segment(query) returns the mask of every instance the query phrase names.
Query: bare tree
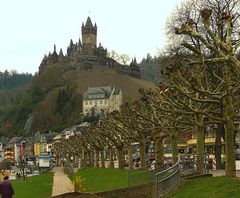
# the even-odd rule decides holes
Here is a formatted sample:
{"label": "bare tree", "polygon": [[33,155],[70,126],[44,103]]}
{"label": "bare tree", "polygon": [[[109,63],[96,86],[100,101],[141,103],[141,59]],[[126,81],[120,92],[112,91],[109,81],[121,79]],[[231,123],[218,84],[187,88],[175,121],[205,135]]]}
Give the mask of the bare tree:
{"label": "bare tree", "polygon": [[[239,16],[238,11],[240,2],[236,0],[203,0],[199,1],[193,0],[186,3],[174,13],[168,25],[168,33],[179,41],[169,52],[176,52],[187,59],[188,69],[191,74],[192,68],[199,67],[211,85],[207,87],[206,86],[200,87],[195,85],[197,81],[192,78],[188,81],[186,81],[193,90],[198,93],[201,100],[211,100],[219,104],[216,109],[206,112],[207,116],[213,119],[220,121],[224,124],[225,132],[226,162],[226,176],[231,177],[236,176],[235,167],[234,138],[234,120],[239,118],[237,109],[240,106],[235,106],[235,100],[236,96],[239,92],[239,85],[240,63],[237,57],[240,45],[239,38]],[[182,88],[180,92],[184,93],[185,92]],[[176,70],[176,67],[171,68]],[[197,97],[194,98],[196,101]]]}

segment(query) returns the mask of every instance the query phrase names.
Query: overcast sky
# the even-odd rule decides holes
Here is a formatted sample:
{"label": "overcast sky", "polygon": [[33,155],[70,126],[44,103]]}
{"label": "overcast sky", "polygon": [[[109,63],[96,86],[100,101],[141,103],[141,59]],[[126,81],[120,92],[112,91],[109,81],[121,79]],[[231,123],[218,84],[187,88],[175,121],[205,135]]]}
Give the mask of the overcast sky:
{"label": "overcast sky", "polygon": [[120,54],[125,53],[132,57],[136,57],[139,62],[148,53],[154,56],[158,48],[161,49],[166,41],[165,32],[165,24],[167,19],[171,14],[174,9],[182,0],[0,0],[0,71],[15,69],[19,72],[23,72],[34,73],[38,71],[38,67],[44,55],[53,50],[53,45],[56,44],[58,52],[61,47],[65,54],[71,38],[76,43],[81,35],[81,26],[83,21],[84,23],[89,15],[93,22],[97,24],[98,28],[98,43],[101,42],[103,46],[109,50],[114,50]]}

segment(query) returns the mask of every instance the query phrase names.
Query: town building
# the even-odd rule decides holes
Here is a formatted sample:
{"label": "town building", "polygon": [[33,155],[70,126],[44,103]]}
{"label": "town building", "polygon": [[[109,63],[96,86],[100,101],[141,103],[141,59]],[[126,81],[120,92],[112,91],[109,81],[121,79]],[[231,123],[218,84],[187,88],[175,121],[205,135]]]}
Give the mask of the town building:
{"label": "town building", "polygon": [[89,115],[98,115],[102,117],[106,116],[106,113],[109,113],[114,111],[115,110],[119,111],[123,101],[123,97],[121,89],[118,89],[113,86],[106,86],[104,87],[89,87],[87,91],[84,93],[83,98],[83,112],[84,116]]}
{"label": "town building", "polygon": [[22,143],[23,137],[13,137],[6,145],[4,149],[4,159],[5,159],[12,162],[17,162],[19,159],[21,154],[23,154],[20,152],[23,152],[23,147]]}

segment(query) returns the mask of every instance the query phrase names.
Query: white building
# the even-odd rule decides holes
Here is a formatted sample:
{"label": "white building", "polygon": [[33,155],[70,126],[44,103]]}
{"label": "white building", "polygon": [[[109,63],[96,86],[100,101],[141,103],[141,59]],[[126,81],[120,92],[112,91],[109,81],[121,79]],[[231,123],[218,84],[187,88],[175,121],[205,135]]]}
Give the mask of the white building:
{"label": "white building", "polygon": [[122,95],[121,89],[116,89],[115,87],[111,86],[106,86],[104,87],[89,87],[87,91],[84,93],[83,98],[83,114],[85,115],[90,114],[94,112],[95,115],[98,114],[109,112],[111,112],[115,110],[120,110],[120,106],[122,105],[123,96]]}

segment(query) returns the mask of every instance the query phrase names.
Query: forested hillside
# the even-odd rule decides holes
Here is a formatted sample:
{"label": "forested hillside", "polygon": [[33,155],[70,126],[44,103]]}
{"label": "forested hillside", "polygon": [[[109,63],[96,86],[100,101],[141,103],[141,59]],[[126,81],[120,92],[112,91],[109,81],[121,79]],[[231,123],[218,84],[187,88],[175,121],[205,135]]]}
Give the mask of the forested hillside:
{"label": "forested hillside", "polygon": [[156,57],[153,57],[149,54],[147,54],[147,57],[142,59],[141,63],[140,64],[141,69],[142,73],[142,77],[147,80],[149,80],[153,82],[157,83],[161,81],[164,81],[164,77],[161,73],[161,71],[165,69],[166,65],[171,61],[171,58],[163,56]]}
{"label": "forested hillside", "polygon": [[18,73],[15,71],[7,71],[3,72],[0,71],[0,118],[3,117],[6,112],[6,111],[11,105],[14,100],[19,93],[24,90],[31,81],[33,77],[32,74],[24,73]]}
{"label": "forested hillside", "polygon": [[[47,68],[42,72],[34,77],[28,89],[20,94],[20,95],[14,102],[14,104],[5,116],[1,124],[0,133],[1,134],[12,136],[15,135],[27,135],[30,133],[34,133],[38,131],[42,132],[51,130],[54,131],[58,131],[78,123],[80,114],[82,111],[82,96],[89,86],[114,86],[122,89],[124,101],[132,101],[138,99],[139,95],[138,92],[139,88],[143,88],[148,89],[156,86],[151,82],[130,77],[126,75],[118,73],[117,71],[112,69],[100,68],[92,70],[76,70],[68,65],[54,64],[52,66]],[[26,130],[26,121],[28,124],[28,130]]]}
{"label": "forested hillside", "polygon": [[32,74],[24,73],[18,73],[15,71],[11,71],[5,70],[5,72],[1,72],[0,70],[0,90],[9,90],[24,86],[25,85],[31,81],[33,77]]}

